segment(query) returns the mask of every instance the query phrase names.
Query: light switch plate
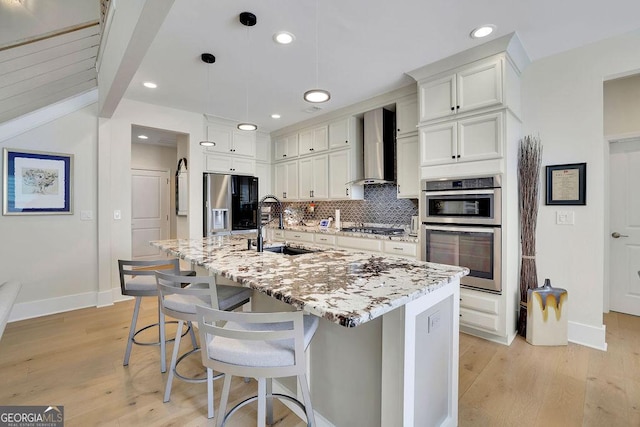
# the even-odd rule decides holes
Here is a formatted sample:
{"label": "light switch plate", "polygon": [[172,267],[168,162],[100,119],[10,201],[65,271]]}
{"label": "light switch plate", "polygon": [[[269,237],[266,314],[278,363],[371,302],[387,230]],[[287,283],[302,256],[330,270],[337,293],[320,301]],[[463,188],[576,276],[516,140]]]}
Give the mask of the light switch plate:
{"label": "light switch plate", "polygon": [[114,210],[113,216],[114,220],[120,220],[121,218],[121,211],[119,210]]}
{"label": "light switch plate", "polygon": [[556,214],[556,224],[561,225],[574,225],[575,223],[575,215],[574,211],[557,211]]}

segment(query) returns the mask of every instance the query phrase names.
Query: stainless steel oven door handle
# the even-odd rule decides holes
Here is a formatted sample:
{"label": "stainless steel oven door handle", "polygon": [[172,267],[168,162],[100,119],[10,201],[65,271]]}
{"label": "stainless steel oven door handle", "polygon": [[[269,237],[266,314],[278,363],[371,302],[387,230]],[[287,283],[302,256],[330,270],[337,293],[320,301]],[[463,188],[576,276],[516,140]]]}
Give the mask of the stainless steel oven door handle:
{"label": "stainless steel oven door handle", "polygon": [[442,191],[424,191],[427,197],[440,196],[449,196],[472,195],[492,195],[496,193],[500,189],[479,189],[477,190],[464,190]]}
{"label": "stainless steel oven door handle", "polygon": [[458,232],[481,233],[488,233],[493,234],[495,233],[495,229],[500,227],[471,227],[449,226],[440,226],[427,224],[423,224],[423,227],[427,230],[441,231]]}

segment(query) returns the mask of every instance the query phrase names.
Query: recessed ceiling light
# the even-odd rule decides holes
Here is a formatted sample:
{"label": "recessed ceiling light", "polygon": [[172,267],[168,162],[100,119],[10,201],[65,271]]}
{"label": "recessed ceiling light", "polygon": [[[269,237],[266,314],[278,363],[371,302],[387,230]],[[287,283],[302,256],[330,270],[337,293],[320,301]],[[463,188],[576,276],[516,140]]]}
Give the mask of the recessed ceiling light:
{"label": "recessed ceiling light", "polygon": [[279,114],[273,114],[272,113],[271,118],[276,119],[280,119],[281,117],[281,115]]}
{"label": "recessed ceiling light", "polygon": [[253,131],[257,130],[257,125],[250,123],[241,123],[237,125],[237,127],[239,130],[248,131]]}
{"label": "recessed ceiling light", "polygon": [[143,85],[148,88],[154,89],[157,88],[157,84],[156,84],[152,82],[144,82]]}
{"label": "recessed ceiling light", "polygon": [[273,35],[273,39],[276,43],[283,44],[288,44],[292,43],[295,39],[295,36],[291,33],[285,31],[282,31],[278,32]]}
{"label": "recessed ceiling light", "polygon": [[491,34],[496,28],[496,26],[491,24],[486,24],[488,25],[483,25],[478,27],[471,31],[470,36],[472,38],[482,38],[487,36]]}
{"label": "recessed ceiling light", "polygon": [[328,91],[320,89],[311,89],[304,93],[304,98],[307,102],[316,103],[320,103],[328,101],[330,98],[330,94]]}
{"label": "recessed ceiling light", "polygon": [[137,136],[139,137],[137,138],[145,140],[148,139],[148,136],[142,134]]}

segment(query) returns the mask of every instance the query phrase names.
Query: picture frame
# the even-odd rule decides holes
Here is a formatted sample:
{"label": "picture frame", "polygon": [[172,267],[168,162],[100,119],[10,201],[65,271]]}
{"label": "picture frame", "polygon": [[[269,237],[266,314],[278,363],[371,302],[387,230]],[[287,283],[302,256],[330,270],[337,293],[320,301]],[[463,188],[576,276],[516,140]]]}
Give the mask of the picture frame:
{"label": "picture frame", "polygon": [[552,165],[546,166],[546,205],[586,205],[586,163],[576,163],[572,164]]}
{"label": "picture frame", "polygon": [[73,214],[73,164],[74,156],[69,154],[3,148],[3,215],[34,215],[57,214]]}

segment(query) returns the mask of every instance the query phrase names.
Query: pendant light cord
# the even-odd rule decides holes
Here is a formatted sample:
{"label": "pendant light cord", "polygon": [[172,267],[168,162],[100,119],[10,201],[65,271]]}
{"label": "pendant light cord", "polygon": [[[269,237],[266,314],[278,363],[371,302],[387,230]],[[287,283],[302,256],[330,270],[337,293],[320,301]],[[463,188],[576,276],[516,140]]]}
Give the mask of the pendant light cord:
{"label": "pendant light cord", "polygon": [[319,32],[318,15],[318,11],[319,7],[318,4],[318,0],[316,0],[315,4],[316,8],[315,13],[315,33],[316,38],[315,43],[316,41],[316,56],[315,60],[316,64],[316,82],[315,87],[319,89],[319,38],[318,34]]}

